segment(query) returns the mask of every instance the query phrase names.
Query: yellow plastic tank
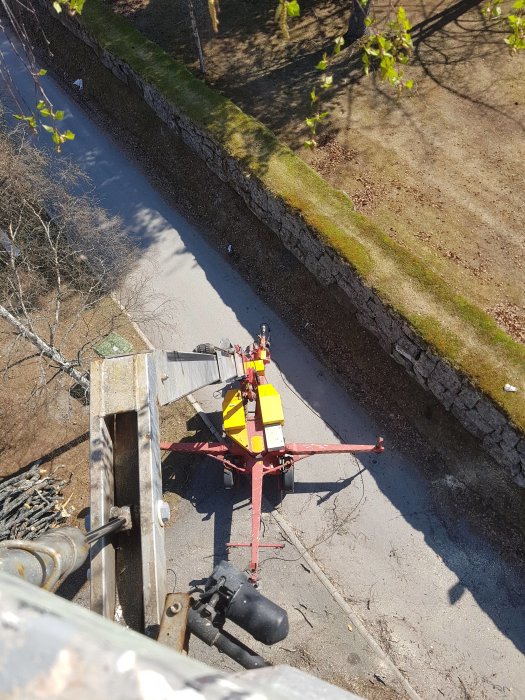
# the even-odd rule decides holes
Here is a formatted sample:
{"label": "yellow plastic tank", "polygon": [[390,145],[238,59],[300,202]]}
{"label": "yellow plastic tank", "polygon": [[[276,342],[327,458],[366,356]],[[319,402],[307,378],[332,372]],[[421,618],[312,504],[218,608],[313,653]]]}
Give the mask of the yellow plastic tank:
{"label": "yellow plastic tank", "polygon": [[280,395],[274,387],[270,384],[258,385],[258,389],[259,403],[263,425],[276,424],[284,424],[284,417]]}
{"label": "yellow plastic tank", "polygon": [[244,406],[240,390],[231,389],[226,392],[222,405],[223,419],[223,426],[226,433],[235,441],[244,448],[248,449],[249,445]]}

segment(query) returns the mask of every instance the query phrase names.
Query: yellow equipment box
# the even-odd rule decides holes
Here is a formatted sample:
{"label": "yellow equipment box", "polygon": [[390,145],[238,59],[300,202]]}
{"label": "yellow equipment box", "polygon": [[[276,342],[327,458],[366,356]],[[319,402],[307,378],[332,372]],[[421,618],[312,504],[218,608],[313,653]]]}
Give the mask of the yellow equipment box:
{"label": "yellow equipment box", "polygon": [[261,360],[257,360],[253,361],[249,361],[244,363],[246,369],[251,367],[255,369],[256,373],[260,375],[263,375],[265,371],[264,362]]}
{"label": "yellow equipment box", "polygon": [[244,406],[240,390],[231,389],[226,392],[222,405],[223,417],[223,426],[226,433],[234,440],[244,448],[249,447]]}
{"label": "yellow equipment box", "polygon": [[271,424],[284,424],[284,417],[280,395],[271,384],[263,384],[258,386],[258,395],[262,421],[265,426]]}

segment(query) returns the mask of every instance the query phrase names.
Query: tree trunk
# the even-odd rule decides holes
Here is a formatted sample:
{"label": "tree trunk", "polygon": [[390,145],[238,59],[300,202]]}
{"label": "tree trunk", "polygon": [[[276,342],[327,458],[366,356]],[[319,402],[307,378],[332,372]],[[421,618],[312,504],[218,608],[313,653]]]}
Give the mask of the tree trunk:
{"label": "tree trunk", "polygon": [[352,5],[352,12],[349,21],[347,31],[344,36],[345,42],[346,44],[350,44],[363,36],[366,32],[367,28],[365,22],[370,10],[372,0],[353,0]]}
{"label": "tree trunk", "polygon": [[205,62],[198,28],[194,11],[193,0],[188,0],[188,7],[189,11],[192,30],[196,44],[197,51],[199,60],[200,70],[203,75],[204,75],[206,71],[205,66]]}
{"label": "tree trunk", "polygon": [[63,372],[67,374],[87,392],[89,392],[90,384],[89,380],[86,375],[75,368],[72,363],[66,360],[59,351],[47,344],[37,335],[31,331],[14,316],[4,307],[0,304],[0,316],[17,329],[18,333],[24,337],[36,347],[42,355],[55,363]]}

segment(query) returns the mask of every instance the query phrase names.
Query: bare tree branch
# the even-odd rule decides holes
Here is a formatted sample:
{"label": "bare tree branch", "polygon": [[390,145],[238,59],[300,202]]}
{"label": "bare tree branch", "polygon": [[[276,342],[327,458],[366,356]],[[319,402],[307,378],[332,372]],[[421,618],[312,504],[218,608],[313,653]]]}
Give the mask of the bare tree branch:
{"label": "bare tree branch", "polygon": [[[143,283],[134,282],[126,303],[120,307],[112,302],[102,314],[97,312],[101,302],[115,292],[122,293],[123,283],[130,273],[136,258],[136,249],[119,220],[107,214],[97,203],[93,196],[76,194],[89,184],[85,176],[66,159],[57,161],[30,145],[25,138],[0,132],[0,172],[10,173],[0,184],[0,319],[8,323],[15,333],[15,341],[21,338],[36,347],[43,362],[42,373],[33,391],[37,393],[50,383],[44,367],[51,367],[70,377],[87,391],[89,387],[88,364],[93,354],[93,345],[112,330],[117,330],[127,312],[139,310],[147,296]],[[13,347],[6,365],[12,366]],[[147,312],[145,316],[152,317],[155,312]]]}
{"label": "bare tree branch", "polygon": [[0,305],[0,318],[2,318],[15,327],[20,335],[28,340],[36,347],[40,350],[41,355],[51,360],[59,366],[61,370],[71,377],[87,391],[89,391],[89,380],[86,374],[80,372],[71,365],[57,350],[46,343],[38,336],[26,327],[7,310],[4,306]]}

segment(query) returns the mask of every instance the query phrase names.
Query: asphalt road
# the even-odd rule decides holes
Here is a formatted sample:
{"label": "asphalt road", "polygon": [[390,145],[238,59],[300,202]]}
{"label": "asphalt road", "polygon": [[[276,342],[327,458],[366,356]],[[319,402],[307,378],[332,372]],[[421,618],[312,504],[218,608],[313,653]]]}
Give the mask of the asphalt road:
{"label": "asphalt road", "polygon": [[[316,457],[301,462],[296,471],[296,493],[286,497],[279,510],[327,576],[423,698],[525,698],[525,599],[523,582],[493,548],[471,531],[467,521],[443,522],[433,509],[429,486],[416,462],[391,447],[391,437],[340,387],[308,349],[307,336],[297,337],[182,217],[169,207],[125,155],[48,76],[45,86],[56,107],[67,111],[64,126],[73,130],[77,139],[66,147],[67,153],[87,171],[105,208],[120,216],[143,248],[139,270],[149,278],[153,295],[169,300],[173,320],[167,327],[150,326],[143,329],[157,347],[189,351],[200,342],[217,342],[224,337],[247,345],[263,320],[271,324],[273,360],[267,375],[281,393],[285,415],[285,435],[288,441],[323,441],[372,442],[382,433],[387,450],[382,456],[356,458],[349,456]],[[290,544],[281,552],[262,550],[262,589],[289,608],[291,623],[299,630],[307,651],[290,646],[282,657],[287,663],[301,662],[300,653],[312,657],[306,665],[336,679],[352,676],[354,663],[358,673],[370,673],[377,659],[345,624],[344,613],[320,585]],[[204,578],[223,555],[226,540],[249,535],[250,509],[244,490],[226,493],[221,489],[221,473],[205,459],[194,474],[179,516],[167,536],[170,566],[177,574],[176,588],[183,590],[192,578]],[[5,39],[0,45],[13,79],[29,107],[34,102],[33,88],[13,56]],[[220,402],[214,387],[198,391],[197,399],[218,425]],[[265,515],[267,542],[279,536],[279,530],[270,517]],[[233,563],[245,565],[246,553],[241,550],[232,554]],[[445,480],[446,488],[463,488],[452,479]]]}

